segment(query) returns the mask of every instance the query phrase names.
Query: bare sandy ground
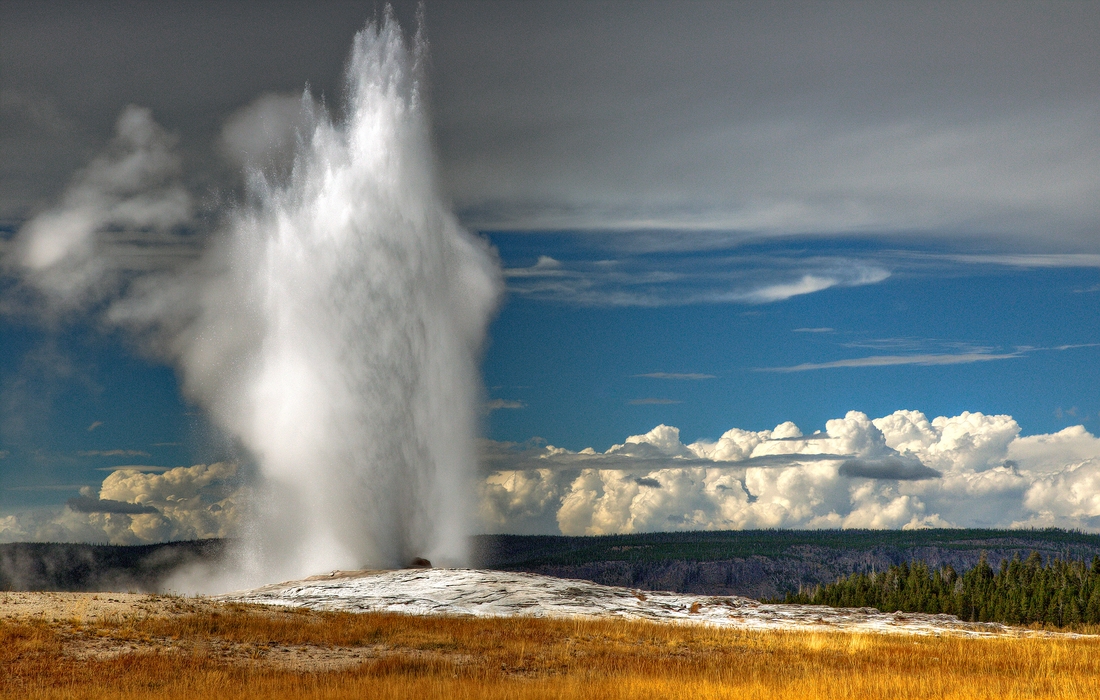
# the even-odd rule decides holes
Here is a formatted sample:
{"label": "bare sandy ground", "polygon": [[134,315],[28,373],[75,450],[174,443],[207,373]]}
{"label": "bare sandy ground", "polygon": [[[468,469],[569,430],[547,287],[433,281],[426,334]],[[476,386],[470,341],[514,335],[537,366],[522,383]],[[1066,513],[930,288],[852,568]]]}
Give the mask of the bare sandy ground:
{"label": "bare sandy ground", "polygon": [[169,617],[214,610],[223,607],[222,603],[199,597],[190,598],[133,593],[6,592],[0,592],[0,620],[57,622],[62,621],[88,624],[109,618],[114,619],[147,616]]}
{"label": "bare sandy ground", "polygon": [[[354,666],[367,659],[384,657],[394,652],[379,646],[347,648],[304,645],[250,644],[213,639],[201,643],[138,633],[128,629],[126,622],[146,618],[169,618],[226,610],[233,604],[202,597],[188,597],[127,593],[7,592],[0,592],[0,623],[46,624],[59,635],[66,655],[77,658],[107,658],[133,652],[199,652],[231,663],[248,664],[259,663],[296,671],[329,671]],[[248,605],[260,614],[299,619],[311,613]]]}

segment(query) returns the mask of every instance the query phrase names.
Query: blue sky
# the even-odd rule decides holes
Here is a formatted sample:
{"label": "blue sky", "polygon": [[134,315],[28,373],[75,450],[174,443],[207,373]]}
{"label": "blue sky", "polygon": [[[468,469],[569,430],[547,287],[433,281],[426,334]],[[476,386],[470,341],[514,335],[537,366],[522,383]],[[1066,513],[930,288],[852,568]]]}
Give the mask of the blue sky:
{"label": "blue sky", "polygon": [[[1042,256],[1001,262],[958,262],[949,254],[848,240],[798,240],[679,255],[645,254],[639,276],[668,263],[668,269],[760,272],[761,261],[833,261],[890,270],[890,276],[876,283],[828,289],[773,302],[681,303],[680,287],[655,306],[617,305],[511,292],[492,326],[483,371],[490,408],[485,432],[496,441],[522,442],[538,437],[574,451],[589,446],[601,450],[661,423],[680,427],[684,440],[716,439],[731,426],[760,431],[791,420],[808,433],[852,409],[877,417],[904,408],[948,416],[970,411],[1014,416],[1025,434],[1053,433],[1078,423],[1096,433],[1100,420],[1100,271],[1092,258],[1081,256],[1078,267],[1045,267]],[[125,465],[173,467],[237,456],[229,442],[182,400],[173,369],[139,356],[127,337],[77,325],[60,336],[21,323],[3,326],[5,394],[5,509],[63,503],[82,485],[97,485],[107,468]],[[625,252],[575,241],[578,235],[490,234],[507,270],[530,268],[543,256],[563,261],[563,267]],[[682,283],[693,294],[728,293],[730,284],[706,279]],[[625,285],[634,294],[663,294],[631,280],[605,290],[612,297]],[[798,368],[854,360],[858,366]]]}
{"label": "blue sky", "polygon": [[[790,419],[805,429],[822,429],[826,420],[853,409],[876,416],[911,407],[936,415],[954,415],[964,410],[1012,414],[1028,433],[1054,432],[1076,422],[1095,428],[1100,418],[1100,294],[1100,274],[1094,258],[1082,257],[1078,267],[1045,268],[1040,257],[1029,266],[955,261],[947,254],[860,241],[820,239],[748,244],[732,249],[671,256],[650,254],[637,267],[639,277],[651,272],[650,266],[677,271],[746,272],[759,285],[798,279],[810,268],[877,267],[891,274],[877,283],[835,287],[774,302],[681,303],[684,296],[728,293],[744,283],[710,279],[690,280],[655,306],[576,304],[567,293],[525,294],[522,287],[513,292],[493,327],[484,376],[492,397],[522,403],[524,407],[493,411],[490,434],[494,439],[520,441],[536,435],[573,450],[591,446],[601,449],[661,422],[678,426],[689,438],[716,437],[732,426],[761,430]],[[619,251],[577,245],[576,236],[517,234],[492,235],[507,267],[532,267],[540,255],[581,262],[612,257]],[[610,299],[624,288],[635,294],[648,294],[647,284],[631,281],[598,291]],[[800,366],[860,360],[869,365],[783,371]]]}
{"label": "blue sky", "polygon": [[[1100,24],[1096,3],[563,3],[427,2],[431,136],[440,189],[460,222],[492,244],[507,292],[489,331],[483,364],[485,463],[482,524],[489,530],[590,533],[666,527],[828,526],[1033,525],[1100,527],[1100,450],[1100,132]],[[256,460],[182,397],[179,372],[112,316],[138,285],[175,273],[214,248],[223,224],[247,197],[248,168],[288,169],[303,103],[340,105],[350,40],[367,19],[360,3],[328,2],[306,16],[292,4],[241,4],[212,11],[206,3],[179,2],[162,11],[138,2],[88,10],[82,3],[8,3],[0,27],[3,130],[0,140],[0,514],[0,537],[99,537],[102,531],[51,518],[84,486],[99,490],[104,503],[135,498],[165,470],[217,463],[240,464],[239,482]],[[785,422],[830,436],[837,460],[818,499],[805,504],[738,461],[769,456],[794,435]],[[80,267],[28,272],[34,236],[83,216],[98,247]],[[840,459],[916,460],[944,481],[849,480]],[[707,495],[675,491],[688,468],[710,470]],[[626,458],[637,472],[623,511],[611,514]],[[398,2],[394,13],[407,29],[415,25],[416,3]],[[986,514],[967,520],[967,507],[993,491]],[[787,479],[820,478],[811,458]],[[744,495],[737,512],[710,487]],[[589,446],[609,461],[580,468]],[[141,478],[104,482],[120,466]],[[737,488],[713,475],[740,468]],[[1073,488],[1072,509],[1052,505]],[[637,488],[661,482],[661,499]],[[47,526],[17,519],[33,510]],[[555,465],[536,479],[531,465]]]}

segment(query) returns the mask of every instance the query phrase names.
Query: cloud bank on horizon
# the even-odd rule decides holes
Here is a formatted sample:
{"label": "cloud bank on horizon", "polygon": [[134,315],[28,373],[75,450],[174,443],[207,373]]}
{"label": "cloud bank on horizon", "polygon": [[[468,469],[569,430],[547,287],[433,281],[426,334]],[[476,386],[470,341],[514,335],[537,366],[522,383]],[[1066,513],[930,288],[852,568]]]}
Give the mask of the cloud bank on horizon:
{"label": "cloud bank on horizon", "polygon": [[487,531],[529,534],[595,535],[652,531],[775,528],[875,528],[981,527],[996,528],[1058,527],[1100,531],[1100,440],[1078,425],[1056,433],[1021,437],[1019,424],[1010,416],[963,412],[958,416],[929,419],[919,411],[901,410],[874,420],[857,411],[827,422],[826,429],[806,436],[791,421],[765,431],[729,430],[717,440],[682,444],[677,428],[661,424],[645,434],[632,436],[602,453],[587,449],[576,452],[548,445],[489,442],[484,449],[491,472],[481,485],[481,519]]}
{"label": "cloud bank on horizon", "polygon": [[[791,421],[761,432],[732,428],[716,440],[682,444],[678,428],[662,425],[601,452],[588,448],[577,452],[535,442],[522,445],[488,441],[483,446],[484,474],[478,486],[481,530],[489,533],[593,535],[655,531],[779,528],[833,529],[838,528],[901,529],[944,527],[1017,528],[1058,527],[1100,532],[1100,440],[1078,424],[1055,433],[1020,437],[1020,427],[1011,416],[970,413],[930,419],[918,411],[901,410],[874,420],[855,410],[807,436]],[[123,469],[110,474],[97,492],[88,489],[62,509],[45,509],[0,517],[0,541],[83,541],[131,544],[239,535],[252,492],[237,477],[235,464],[220,463],[172,469],[158,475]]]}
{"label": "cloud bank on horizon", "polygon": [[0,517],[0,542],[35,541],[105,543],[127,545],[236,536],[241,535],[250,502],[251,491],[238,476],[236,464],[222,462],[174,468],[158,473],[146,473],[139,468],[116,470],[106,477],[98,490],[86,487],[63,508],[50,508],[26,511]]}

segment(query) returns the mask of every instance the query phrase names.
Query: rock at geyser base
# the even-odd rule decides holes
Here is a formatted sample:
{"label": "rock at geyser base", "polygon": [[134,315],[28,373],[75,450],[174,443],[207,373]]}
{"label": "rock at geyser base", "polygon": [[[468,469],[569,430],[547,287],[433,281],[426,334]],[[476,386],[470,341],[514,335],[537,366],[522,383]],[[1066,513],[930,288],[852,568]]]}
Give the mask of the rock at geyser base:
{"label": "rock at geyser base", "polygon": [[951,634],[966,636],[1024,636],[1053,634],[1014,628],[995,623],[964,623],[953,616],[910,613],[882,613],[872,609],[835,609],[822,606],[769,604],[738,596],[708,596],[636,590],[534,574],[472,569],[410,568],[384,571],[343,571],[216,596],[219,600],[335,611],[360,612],[393,612],[409,614],[490,617],[527,616],[557,618],[587,617],[702,624],[720,627],[767,630],[811,630],[932,635]]}

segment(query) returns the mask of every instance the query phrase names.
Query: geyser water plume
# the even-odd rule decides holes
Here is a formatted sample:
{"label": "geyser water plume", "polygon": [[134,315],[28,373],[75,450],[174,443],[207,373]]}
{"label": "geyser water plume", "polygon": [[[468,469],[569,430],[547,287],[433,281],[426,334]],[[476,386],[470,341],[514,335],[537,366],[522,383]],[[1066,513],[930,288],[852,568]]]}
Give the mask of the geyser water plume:
{"label": "geyser water plume", "polygon": [[335,119],[306,95],[294,163],[289,175],[281,179],[250,172],[250,200],[236,215],[224,241],[207,254],[200,277],[201,298],[194,318],[173,335],[172,350],[181,367],[185,394],[201,403],[219,424],[238,437],[257,462],[262,480],[254,519],[243,538],[244,576],[233,583],[272,581],[336,568],[403,565],[416,555],[458,563],[465,558],[471,513],[480,387],[477,369],[487,324],[502,292],[499,268],[486,242],[461,229],[438,190],[423,92],[422,40],[407,42],[397,22],[388,14],[356,35],[346,72],[347,113]]}

